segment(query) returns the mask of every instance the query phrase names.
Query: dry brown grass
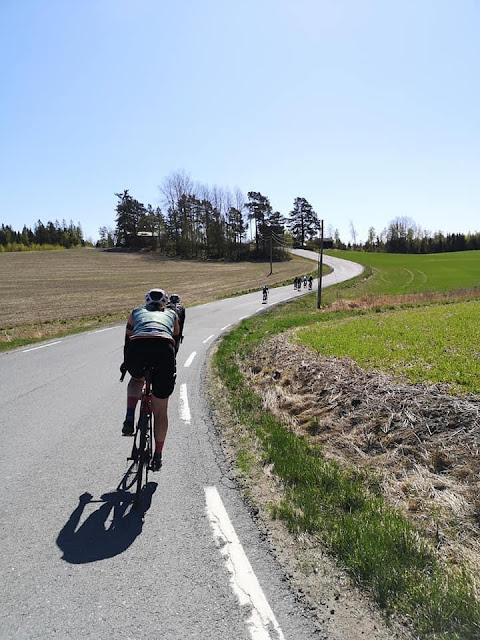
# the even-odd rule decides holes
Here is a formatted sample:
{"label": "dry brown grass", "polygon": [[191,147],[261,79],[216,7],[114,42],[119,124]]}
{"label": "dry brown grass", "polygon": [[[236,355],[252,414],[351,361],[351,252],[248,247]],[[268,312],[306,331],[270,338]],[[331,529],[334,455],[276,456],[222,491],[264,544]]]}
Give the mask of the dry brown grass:
{"label": "dry brown grass", "polygon": [[167,260],[148,253],[113,252],[91,249],[73,249],[67,251],[0,253],[0,344],[9,342],[16,338],[47,338],[71,328],[89,328],[107,320],[121,322],[132,308],[143,301],[145,291],[154,286],[161,286],[170,293],[177,292],[187,306],[206,302],[250,290],[259,290],[266,280],[271,286],[312,270],[312,262],[296,257],[289,261],[274,264],[272,276],[268,277],[269,263],[242,262],[238,263]]}
{"label": "dry brown grass", "polygon": [[246,372],[264,400],[266,408],[282,417],[291,429],[322,444],[326,455],[339,463],[367,471],[374,491],[379,490],[429,535],[441,554],[455,561],[460,559],[477,573],[480,568],[480,502],[478,497],[480,488],[479,464],[480,444],[480,397],[471,394],[461,397],[449,395],[441,386],[398,384],[383,372],[365,371],[348,359],[326,358],[296,344],[291,344],[284,333],[273,338],[259,349]]}

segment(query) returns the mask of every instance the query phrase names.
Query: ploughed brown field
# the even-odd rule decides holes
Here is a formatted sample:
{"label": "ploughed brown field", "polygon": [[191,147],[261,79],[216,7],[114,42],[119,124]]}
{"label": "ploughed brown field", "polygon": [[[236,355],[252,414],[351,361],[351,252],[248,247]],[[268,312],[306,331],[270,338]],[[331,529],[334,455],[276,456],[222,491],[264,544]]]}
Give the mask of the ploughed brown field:
{"label": "ploughed brown field", "polygon": [[95,316],[97,323],[109,318],[113,321],[121,321],[133,307],[143,302],[145,292],[152,287],[162,287],[169,293],[178,293],[186,307],[243,292],[258,290],[267,282],[269,286],[287,281],[315,269],[315,263],[294,256],[291,260],[273,264],[273,274],[269,276],[270,262],[243,262],[237,263],[163,259],[152,254],[82,249],[61,251],[0,253],[0,343],[5,343],[17,338],[35,338],[48,337],[67,326],[87,327]]}

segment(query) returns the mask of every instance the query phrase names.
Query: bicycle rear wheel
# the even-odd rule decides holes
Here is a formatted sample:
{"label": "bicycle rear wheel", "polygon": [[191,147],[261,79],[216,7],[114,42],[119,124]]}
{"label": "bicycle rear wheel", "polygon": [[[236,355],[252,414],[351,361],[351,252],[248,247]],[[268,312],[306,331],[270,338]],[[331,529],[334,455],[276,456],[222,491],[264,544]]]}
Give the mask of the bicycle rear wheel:
{"label": "bicycle rear wheel", "polygon": [[148,484],[148,473],[151,469],[151,465],[153,457],[153,422],[151,414],[147,419],[147,426],[146,433],[147,435],[145,451],[145,483]]}
{"label": "bicycle rear wheel", "polygon": [[141,493],[143,486],[143,477],[145,473],[145,484],[147,480],[149,456],[148,451],[148,416],[142,414],[139,418],[138,428],[139,432],[139,443],[137,451],[137,475],[136,482],[135,505],[138,507],[140,503]]}

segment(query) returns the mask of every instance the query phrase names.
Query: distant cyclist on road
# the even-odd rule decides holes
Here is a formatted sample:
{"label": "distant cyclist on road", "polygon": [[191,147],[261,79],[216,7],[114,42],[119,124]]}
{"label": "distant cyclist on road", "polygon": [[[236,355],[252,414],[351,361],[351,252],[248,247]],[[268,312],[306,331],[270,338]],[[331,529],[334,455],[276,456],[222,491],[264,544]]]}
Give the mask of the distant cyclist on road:
{"label": "distant cyclist on road", "polygon": [[263,302],[266,303],[268,298],[269,288],[267,284],[266,283],[263,287],[262,291],[263,297]]}
{"label": "distant cyclist on road", "polygon": [[144,369],[146,364],[153,365],[152,396],[152,409],[154,416],[155,451],[152,462],[152,470],[157,471],[162,467],[162,453],[168,428],[168,399],[174,389],[176,377],[176,352],[181,339],[181,331],[178,316],[174,309],[168,307],[169,300],[165,290],[153,288],[145,294],[146,303],[133,309],[128,318],[125,335],[124,361],[120,368],[122,372],[128,371],[131,375],[127,390],[127,411],[122,430],[123,436],[130,436],[134,434],[135,408],[141,396],[144,380]]}
{"label": "distant cyclist on road", "polygon": [[308,287],[311,291],[313,287],[313,277],[311,274],[308,279]]}
{"label": "distant cyclist on road", "polygon": [[184,306],[180,304],[180,296],[177,294],[171,294],[169,297],[169,301],[167,306],[175,311],[177,315],[179,321],[180,329],[180,335],[175,338],[176,342],[176,352],[178,352],[179,345],[183,340],[183,329],[186,315]]}

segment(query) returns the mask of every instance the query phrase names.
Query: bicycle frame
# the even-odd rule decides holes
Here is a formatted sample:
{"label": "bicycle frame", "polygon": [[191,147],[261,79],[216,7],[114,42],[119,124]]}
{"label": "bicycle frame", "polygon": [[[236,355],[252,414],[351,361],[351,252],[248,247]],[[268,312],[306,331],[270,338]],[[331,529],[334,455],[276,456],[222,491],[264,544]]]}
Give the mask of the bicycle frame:
{"label": "bicycle frame", "polygon": [[152,369],[148,368],[145,374],[145,378],[144,387],[142,391],[140,410],[140,414],[151,416],[152,412],[151,404],[152,402],[151,383]]}

